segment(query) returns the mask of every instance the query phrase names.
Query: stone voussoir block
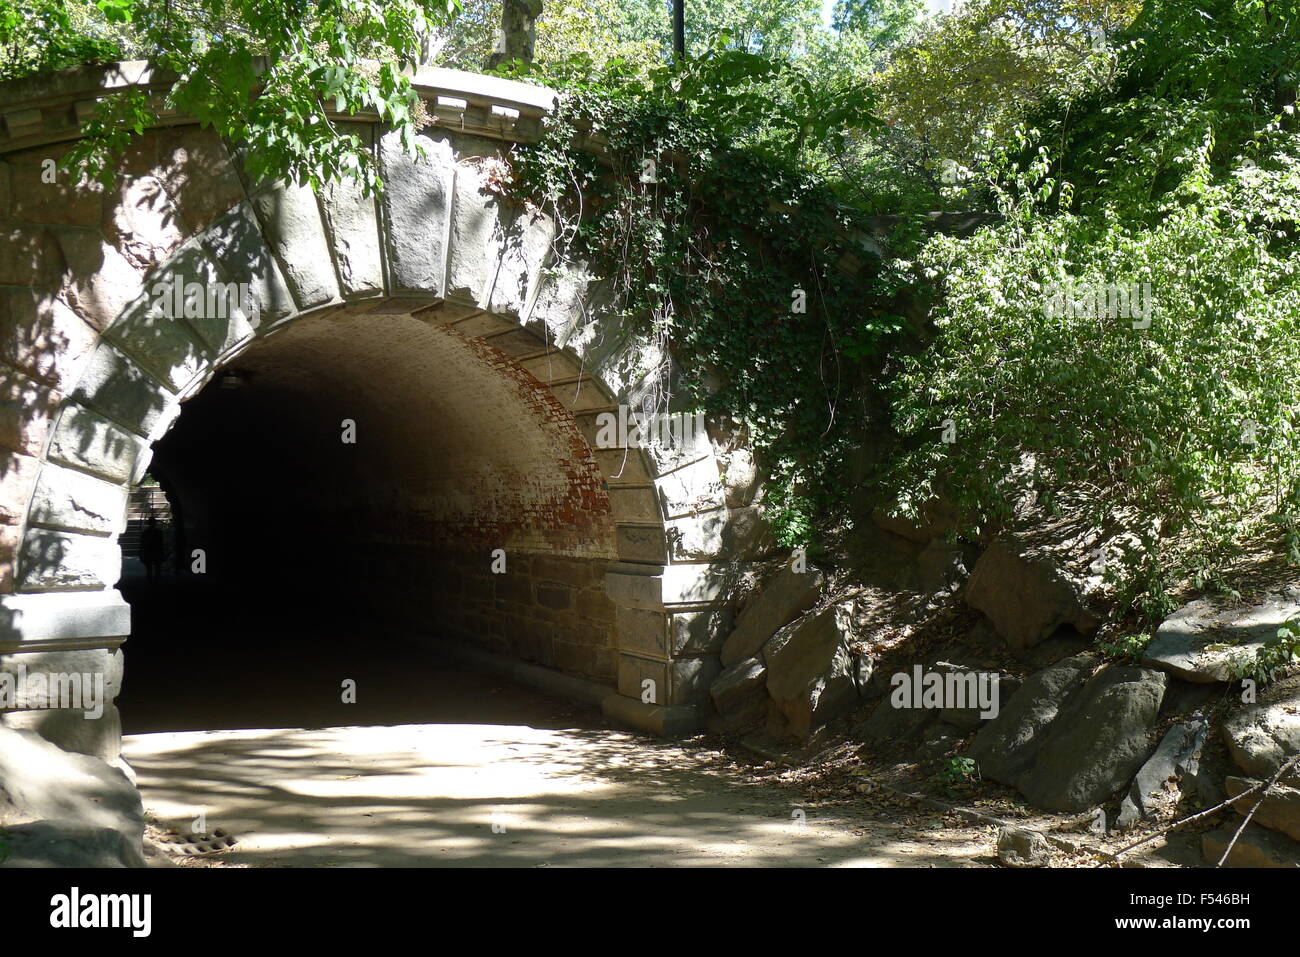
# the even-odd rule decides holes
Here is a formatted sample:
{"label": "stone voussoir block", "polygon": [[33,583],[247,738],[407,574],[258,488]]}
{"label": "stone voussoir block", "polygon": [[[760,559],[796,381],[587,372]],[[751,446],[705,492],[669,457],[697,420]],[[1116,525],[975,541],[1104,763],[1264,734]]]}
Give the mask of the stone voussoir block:
{"label": "stone voussoir block", "polygon": [[110,343],[101,341],[73,392],[72,398],[96,410],[118,425],[147,439],[164,423],[175,398],[166,388]]}
{"label": "stone voussoir block", "polygon": [[52,529],[107,535],[119,533],[125,525],[127,495],[125,488],[101,480],[81,472],[47,463],[42,469],[31,503],[28,519],[30,524]]}
{"label": "stone voussoir block", "polygon": [[340,291],[331,253],[315,195],[309,187],[283,184],[253,193],[251,200],[263,232],[299,309],[304,310],[326,305],[340,298]]}
{"label": "stone voussoir block", "polygon": [[[358,180],[345,179],[327,184],[320,196],[321,209],[345,298],[355,298],[381,295],[384,290],[383,262],[376,199],[365,196]],[[343,132],[357,133],[367,141],[372,130],[369,125],[343,124]]]}
{"label": "stone voussoir block", "polygon": [[63,406],[47,455],[47,459],[123,484],[134,482],[143,472],[150,454],[147,442],[91,410],[69,403]]}
{"label": "stone voussoir block", "polygon": [[293,296],[264,238],[251,204],[245,200],[216,220],[200,237],[200,241],[212,257],[232,280],[244,284],[247,319],[259,332],[263,333],[297,312]]}
{"label": "stone voussoir block", "polygon": [[448,247],[448,235],[456,165],[451,146],[445,137],[416,136],[417,143],[424,149],[424,156],[410,156],[403,147],[398,132],[388,132],[378,138],[378,155],[385,186],[382,202],[391,293],[417,293],[435,297],[443,296]]}
{"label": "stone voussoir block", "polygon": [[121,577],[121,551],[114,539],[70,533],[38,528],[29,528],[23,538],[19,561],[19,584],[22,591],[97,590],[112,586]]}

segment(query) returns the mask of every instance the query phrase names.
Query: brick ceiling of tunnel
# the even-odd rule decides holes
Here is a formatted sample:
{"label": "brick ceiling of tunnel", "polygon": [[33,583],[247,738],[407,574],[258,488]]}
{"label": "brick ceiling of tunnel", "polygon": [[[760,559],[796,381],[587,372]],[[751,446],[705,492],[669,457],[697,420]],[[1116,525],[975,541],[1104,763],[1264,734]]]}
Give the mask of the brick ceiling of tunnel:
{"label": "brick ceiling of tunnel", "polygon": [[[608,497],[599,471],[580,433],[552,394],[510,358],[447,327],[405,315],[325,316],[291,324],[243,353],[196,397],[159,449],[164,457],[184,449],[188,472],[230,473],[230,464],[292,488],[299,503],[329,510],[363,507],[414,512],[458,536],[597,557],[612,557],[614,536]],[[356,444],[342,442],[344,419],[355,421]],[[229,375],[241,380],[237,389],[222,384]]]}

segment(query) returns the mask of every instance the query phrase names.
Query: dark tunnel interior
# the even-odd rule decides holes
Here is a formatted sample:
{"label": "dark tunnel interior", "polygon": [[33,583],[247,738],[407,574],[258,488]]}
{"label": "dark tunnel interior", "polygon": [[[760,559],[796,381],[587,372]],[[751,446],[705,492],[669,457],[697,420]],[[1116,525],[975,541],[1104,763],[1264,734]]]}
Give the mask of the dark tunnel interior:
{"label": "dark tunnel interior", "polygon": [[[311,320],[265,338],[231,361],[184,405],[175,425],[155,445],[149,473],[158,486],[134,491],[120,587],[132,607],[132,635],[124,647],[130,666],[119,701],[125,732],[271,726],[322,726],[420,720],[429,707],[427,675],[437,668],[438,641],[457,640],[574,673],[612,680],[612,614],[600,586],[614,540],[608,507],[573,480],[595,469],[571,421],[556,421],[536,399],[541,386],[504,358],[487,355],[445,327],[404,316]],[[573,597],[571,609],[543,607],[536,598],[547,577],[583,582],[586,604]],[[150,512],[161,520],[164,555],[144,543]],[[490,556],[499,547],[510,557],[506,575],[491,572]],[[357,682],[355,702],[343,701],[346,680]],[[161,569],[150,577],[141,553]]]}

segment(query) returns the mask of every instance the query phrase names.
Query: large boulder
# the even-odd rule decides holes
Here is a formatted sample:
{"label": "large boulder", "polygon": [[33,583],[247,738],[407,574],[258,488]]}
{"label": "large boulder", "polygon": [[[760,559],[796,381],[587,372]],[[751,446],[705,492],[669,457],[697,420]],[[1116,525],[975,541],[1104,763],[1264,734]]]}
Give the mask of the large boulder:
{"label": "large boulder", "polygon": [[895,706],[890,696],[886,695],[876,706],[861,728],[859,736],[864,742],[876,746],[896,745],[908,742],[929,728],[940,717],[937,709],[915,708],[900,708]]}
{"label": "large boulder", "polygon": [[1033,804],[1050,810],[1079,811],[1098,804],[1131,779],[1150,753],[1152,735],[1168,678],[1163,673],[1135,667],[1107,667],[1089,677],[1097,658],[1085,653],[1067,658],[1030,676],[1011,699],[998,718],[988,723],[976,736],[967,754],[976,760],[983,776],[1017,787]]}
{"label": "large boulder", "polygon": [[756,655],[776,631],[816,604],[821,595],[825,580],[821,572],[811,567],[803,571],[798,571],[788,564],[766,584],[737,617],[735,627],[724,643],[720,654],[723,666],[730,666]]}
{"label": "large boulder", "polygon": [[1011,649],[1021,652],[1043,641],[1064,625],[1072,626],[1080,634],[1088,635],[1098,628],[1102,617],[1088,602],[1084,580],[1071,572],[1053,549],[1038,539],[1006,533],[993,540],[975,563],[966,587],[965,600],[970,606],[984,613]]}
{"label": "large boulder", "polygon": [[1037,752],[1046,738],[1046,732],[1072,694],[1080,688],[1096,664],[1097,658],[1090,654],[1080,654],[1062,660],[1031,675],[1001,711],[998,717],[985,725],[973,740],[968,755],[977,761],[982,775],[1002,783],[1013,784],[1031,767]]}
{"label": "large boulder", "polygon": [[925,544],[957,528],[959,516],[957,510],[949,504],[936,498],[924,503],[916,517],[909,518],[897,513],[895,507],[874,509],[871,514],[872,521],[880,528],[919,544]]}
{"label": "large boulder", "polygon": [[[1231,715],[1223,724],[1222,732],[1234,761],[1251,778],[1268,779],[1288,760],[1300,750],[1300,689],[1287,696],[1271,702],[1252,705]],[[1281,782],[1293,786],[1300,786],[1300,768],[1293,768]]]}
{"label": "large boulder", "polygon": [[[1300,842],[1300,790],[1276,783],[1264,797],[1252,817],[1252,821]],[[1230,776],[1224,782],[1229,797],[1236,797],[1261,782],[1245,778]],[[1255,792],[1233,806],[1242,815],[1247,814],[1259,799],[1259,793]]]}
{"label": "large boulder", "polygon": [[1163,670],[1191,682],[1206,683],[1232,681],[1237,675],[1235,666],[1242,662],[1252,660],[1256,652],[1275,637],[1283,624],[1300,616],[1300,595],[1293,592],[1272,596],[1253,606],[1232,608],[1208,599],[1198,599],[1183,607],[1161,624],[1146,650],[1143,661],[1146,666]]}
{"label": "large boulder", "polygon": [[142,866],[141,850],[122,831],[109,827],[87,827],[63,821],[42,820],[19,825],[6,826],[0,834],[0,868],[120,868]]}
{"label": "large boulder", "polygon": [[1142,819],[1151,817],[1159,810],[1177,802],[1182,791],[1193,785],[1199,785],[1198,779],[1201,754],[1208,731],[1208,720],[1199,714],[1188,721],[1173,725],[1164,736],[1153,754],[1139,769],[1126,796],[1121,803],[1116,825],[1121,828],[1131,827]]}
{"label": "large boulder", "polygon": [[[965,705],[960,707],[956,701],[941,709],[939,715],[941,720],[965,732],[977,730],[987,722],[996,719],[1013,694],[1020,687],[1020,681],[1010,675],[976,669],[947,662],[936,662],[934,668],[946,675],[952,674],[964,683],[967,691]],[[987,709],[980,705],[978,695],[972,697],[969,690],[986,688],[992,697]]]}
{"label": "large boulder", "polygon": [[1018,779],[1015,786],[1035,805],[1050,810],[1077,812],[1099,804],[1132,779],[1152,751],[1152,737],[1168,678],[1164,673],[1138,667],[1111,667],[1095,674],[1054,720],[1031,769]]}
{"label": "large boulder", "polygon": [[[1223,866],[1235,868],[1294,868],[1300,865],[1300,843],[1251,823],[1244,828]],[[1202,835],[1202,851],[1207,864],[1216,865],[1239,827],[1239,822],[1231,821],[1220,829]]]}
{"label": "large boulder", "polygon": [[6,867],[18,860],[28,865],[44,860],[47,866],[63,866],[70,860],[74,866],[98,866],[108,854],[119,860],[119,866],[143,867],[144,814],[139,794],[121,771],[92,756],[66,752],[31,731],[0,727],[0,826],[17,835],[16,854],[10,854]]}
{"label": "large boulder", "polygon": [[755,655],[724,669],[710,686],[710,692],[720,717],[719,730],[729,733],[750,729],[760,724],[766,715],[769,698],[766,689],[767,669],[761,658]]}
{"label": "large boulder", "polygon": [[766,687],[778,714],[784,718],[784,731],[794,737],[805,740],[815,726],[824,724],[852,707],[870,676],[866,658],[861,663],[848,649],[854,641],[851,604],[840,603],[808,615],[780,629],[763,647],[763,658],[767,668]]}

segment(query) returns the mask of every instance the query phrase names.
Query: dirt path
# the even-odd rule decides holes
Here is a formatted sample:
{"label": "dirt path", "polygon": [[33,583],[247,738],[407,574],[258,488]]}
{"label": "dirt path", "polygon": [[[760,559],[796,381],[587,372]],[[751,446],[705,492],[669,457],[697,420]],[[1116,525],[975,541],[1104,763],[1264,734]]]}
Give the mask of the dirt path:
{"label": "dirt path", "polygon": [[128,736],[123,754],[137,771],[147,809],[165,824],[185,829],[201,810],[210,829],[221,828],[239,838],[236,846],[216,857],[221,864],[253,866],[664,866],[703,865],[902,866],[967,866],[988,861],[989,839],[979,832],[919,828],[901,814],[890,820],[855,819],[799,805],[798,792],[755,781],[723,754],[697,745],[665,743],[605,726],[600,716],[479,674],[442,670],[425,689],[432,714],[421,724],[155,732]]}

